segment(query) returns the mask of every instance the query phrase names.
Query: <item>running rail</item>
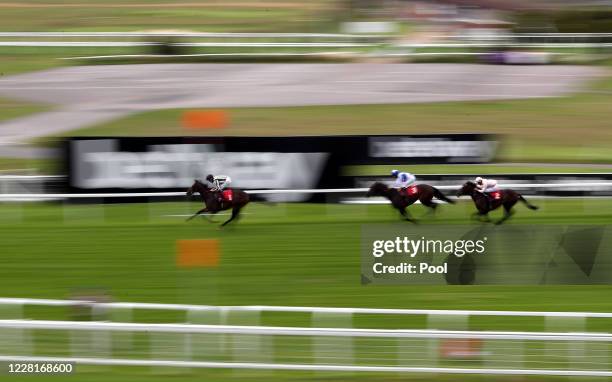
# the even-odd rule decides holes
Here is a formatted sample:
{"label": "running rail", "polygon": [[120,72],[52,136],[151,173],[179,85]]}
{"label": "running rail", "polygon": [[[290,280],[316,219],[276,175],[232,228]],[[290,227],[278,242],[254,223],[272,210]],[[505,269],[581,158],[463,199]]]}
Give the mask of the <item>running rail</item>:
{"label": "running rail", "polygon": [[[0,320],[0,328],[21,330],[34,329],[82,331],[117,332],[176,333],[183,335],[194,334],[263,335],[326,337],[346,337],[408,339],[442,339],[534,341],[570,341],[580,343],[584,341],[603,343],[612,342],[612,333],[553,333],[531,332],[507,332],[419,330],[350,329],[286,327],[168,324],[145,324],[102,322],[48,321],[16,320]],[[163,366],[170,367],[248,369],[330,371],[432,373],[501,375],[547,375],[558,376],[562,375],[577,376],[610,377],[612,373],[609,369],[574,370],[552,369],[445,367],[430,367],[375,365],[297,363],[252,362],[230,361],[207,361],[152,359],[127,359],[104,357],[55,357],[12,355],[0,355],[0,361],[19,362],[72,362],[77,364],[135,366]]]}
{"label": "running rail", "polygon": [[430,339],[466,339],[503,340],[556,341],[579,341],[612,342],[612,333],[576,333],[481,331],[460,331],[425,329],[406,330],[402,329],[370,329],[336,328],[285,327],[184,324],[132,323],[81,321],[18,320],[0,320],[0,328],[7,329],[30,329],[95,331],[179,333],[188,334],[236,334],[259,335],[304,336],[347,337],[388,338]]}
{"label": "running rail", "polygon": [[[184,196],[186,192],[155,192],[127,193],[87,193],[83,194],[59,193],[0,194],[0,200],[5,199],[68,199],[91,198],[109,198],[132,197],[167,197]],[[499,188],[530,189],[576,187],[612,187],[612,182],[578,182],[574,183],[514,183],[500,184]],[[331,188],[329,189],[298,189],[246,190],[244,191],[250,194],[290,194],[343,193],[364,193],[368,191],[368,188]],[[442,185],[435,188],[442,190],[458,190],[462,185]]]}
{"label": "running rail", "polygon": [[69,38],[82,37],[93,37],[97,38],[102,37],[140,38],[149,37],[175,37],[198,38],[337,38],[341,39],[368,38],[381,38],[381,35],[373,34],[351,34],[329,33],[233,33],[229,32],[225,33],[205,32],[174,33],[138,32],[0,32],[0,37],[10,37],[19,38],[32,37],[37,38],[42,37],[46,38],[51,37],[65,37]]}
{"label": "running rail", "polygon": [[[78,37],[134,37],[138,38],[147,37],[181,37],[214,38],[369,38],[381,38],[380,34],[351,34],[329,33],[239,33],[225,32],[227,33],[204,32],[124,32],[120,31],[98,32],[43,32],[25,31],[23,32],[0,32],[0,37],[67,37],[71,38]],[[474,36],[465,36],[453,34],[442,34],[434,35],[435,38],[494,38],[498,39],[513,38],[536,38],[541,37],[568,38],[593,38],[612,37],[612,33],[556,33],[527,33],[505,34],[485,34]]]}
{"label": "running rail", "polygon": [[[0,321],[0,330],[19,333],[21,338],[30,338],[31,331],[47,330],[49,334],[64,331],[86,335],[97,333],[94,337],[75,337],[88,338],[101,349],[108,349],[112,333],[130,335],[137,332],[149,336],[149,340],[159,338],[157,334],[164,335],[164,346],[173,345],[181,358],[165,359],[156,355],[155,346],[139,358],[114,358],[107,352],[84,353],[70,345],[73,356],[62,357],[41,355],[9,354],[0,348],[0,362],[71,362],[83,365],[156,366],[183,368],[221,368],[226,369],[373,372],[430,373],[498,375],[531,375],[612,377],[608,356],[597,353],[595,359],[585,362],[591,350],[609,346],[612,341],[612,333],[585,332],[583,328],[575,332],[560,332],[556,330],[549,332],[443,330],[429,329],[369,329],[320,327],[313,322],[314,327],[301,327],[246,325],[219,325],[176,323],[147,323],[92,321],[67,321],[8,319]],[[552,345],[557,356],[570,357],[571,361],[566,370],[551,362],[529,368],[530,361],[512,361],[486,365],[480,369],[471,364],[428,366],[410,363],[406,365],[384,362],[377,364],[360,364],[360,359],[352,356],[354,338],[360,338],[365,350],[372,350],[366,340],[391,341],[390,347],[398,340],[415,350],[422,349],[423,343],[438,343],[440,347],[447,341],[485,341],[499,351],[503,351],[505,345],[525,342],[524,349],[531,349],[526,343],[537,341]],[[271,306],[220,306],[123,302],[109,303],[97,303],[93,301],[19,298],[0,298],[0,305],[87,306],[93,308],[158,309],[192,312],[203,311],[217,311],[223,316],[233,311],[274,312],[304,312],[309,313],[427,315],[533,316],[581,318],[596,317],[612,318],[612,313],[584,312],[558,312],[398,309]],[[192,360],[191,340],[207,334],[229,338],[228,346],[245,345],[230,339],[242,336],[249,341],[250,350],[274,355],[274,348],[266,347],[265,337],[274,336],[281,342],[294,343],[292,337],[311,340],[314,345],[311,362],[305,362],[301,357],[277,363],[275,358],[259,357],[246,359],[223,347],[216,350],[231,357],[226,360]],[[342,363],[330,364],[318,359],[328,354],[317,349],[322,344],[329,346],[337,338],[351,341],[348,349],[339,344],[336,351],[347,351],[347,358]],[[539,352],[526,354],[537,363],[544,359]],[[577,354],[566,354],[568,349],[583,349]],[[587,365],[595,361],[597,366],[592,369]],[[33,345],[25,340],[25,350]],[[481,357],[489,357],[485,352]],[[174,342],[167,338],[176,338]]]}
{"label": "running rail", "polygon": [[271,312],[318,313],[365,314],[398,315],[437,315],[454,316],[463,315],[486,316],[547,317],[605,318],[612,318],[612,313],[600,312],[557,312],[535,311],[508,311],[486,310],[447,310],[425,309],[397,309],[363,308],[323,307],[272,306],[259,305],[241,306],[223,306],[176,304],[121,302],[102,303],[85,300],[69,300],[25,298],[0,298],[0,305],[27,305],[50,306],[72,306],[87,305],[102,308],[135,309],[166,310],[193,311],[246,311]]}

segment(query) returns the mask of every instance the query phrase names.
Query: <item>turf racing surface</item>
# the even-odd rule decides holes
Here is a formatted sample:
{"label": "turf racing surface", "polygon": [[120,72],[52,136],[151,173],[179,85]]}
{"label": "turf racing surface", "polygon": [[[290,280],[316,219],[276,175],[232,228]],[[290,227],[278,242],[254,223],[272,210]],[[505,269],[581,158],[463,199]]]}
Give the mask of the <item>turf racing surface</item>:
{"label": "turf racing surface", "polygon": [[[359,244],[361,224],[396,223],[410,230],[410,223],[399,222],[395,212],[385,205],[294,204],[270,206],[254,204],[248,206],[241,221],[222,230],[200,218],[186,224],[183,216],[198,208],[198,204],[185,202],[123,205],[77,205],[43,204],[3,205],[0,220],[0,253],[4,254],[0,274],[0,296],[8,297],[68,298],[73,292],[89,288],[105,289],[116,301],[234,305],[273,305],[404,308],[529,310],[548,311],[612,311],[609,286],[361,286]],[[320,374],[297,372],[258,372],[215,370],[178,371],[171,369],[162,372],[136,367],[104,367],[82,366],[71,380],[80,381],[108,380],[109,372],[116,381],[215,380],[309,380],[323,378]],[[520,206],[509,224],[606,224],[612,220],[612,204],[609,199],[558,199],[554,200],[532,200],[542,208],[536,213]],[[176,266],[176,240],[218,238],[222,249],[219,267],[215,269],[183,269]],[[381,375],[332,373],[323,379],[348,380],[491,380],[485,377],[453,377],[379,374]],[[423,218],[421,224],[468,224],[473,206],[468,202],[452,206],[444,205],[435,217]],[[540,330],[544,322],[537,318],[508,322],[485,318],[472,323],[479,329]],[[420,327],[424,323],[404,318],[388,321],[366,317],[354,322],[355,327]],[[185,318],[169,312],[152,311],[135,315],[133,320],[139,322],[183,322]],[[58,308],[30,307],[23,314],[29,318],[48,319],[67,319],[66,311]],[[272,318],[263,316],[263,324],[310,325],[306,316],[276,316]],[[604,321],[588,329],[607,331],[611,322]],[[411,209],[416,218],[425,214],[423,206],[416,206]],[[44,337],[38,336],[37,343],[44,347]],[[220,216],[215,219],[220,222],[228,216]],[[35,378],[21,376],[20,381]]]}

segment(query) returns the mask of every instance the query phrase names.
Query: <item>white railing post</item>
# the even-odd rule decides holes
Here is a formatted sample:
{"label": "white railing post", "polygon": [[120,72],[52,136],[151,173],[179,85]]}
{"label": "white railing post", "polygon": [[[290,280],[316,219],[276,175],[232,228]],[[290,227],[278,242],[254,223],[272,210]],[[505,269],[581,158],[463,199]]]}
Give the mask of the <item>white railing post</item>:
{"label": "white railing post", "polygon": [[[546,353],[552,356],[562,354],[562,349],[565,349],[565,354],[570,367],[579,367],[581,360],[583,360],[585,356],[586,344],[585,342],[568,341],[567,343],[547,343]],[[545,323],[546,331],[553,332],[585,332],[586,326],[586,321],[585,317],[577,316],[572,317],[552,316],[545,316]]]}
{"label": "white railing post", "polygon": [[[225,342],[226,339],[224,334],[215,334],[210,333],[206,334],[192,334],[190,339],[191,343],[191,359],[196,360],[216,359],[220,357],[224,358],[226,349]],[[187,311],[187,321],[189,324],[212,325],[225,325],[222,309],[191,309]]]}
{"label": "white railing post", "polygon": [[[9,353],[24,355],[29,355],[32,351],[32,331],[24,328],[0,328],[0,352],[5,353]],[[23,319],[23,304],[16,303],[14,304],[0,305],[0,320],[9,319]]]}
{"label": "white railing post", "polygon": [[[444,315],[428,314],[427,319],[427,329],[446,330],[468,330],[469,326],[469,315],[464,313],[459,313],[455,315]],[[438,365],[440,356],[446,346],[450,347],[462,345],[453,343],[443,339],[429,339],[427,342],[427,348],[428,358],[430,361],[430,366],[434,366]],[[444,355],[442,356],[453,358],[453,349],[450,349],[448,355]]]}
{"label": "white railing post", "polygon": [[[327,364],[342,363],[353,364],[354,360],[354,347],[353,338],[349,337],[336,337],[312,336],[312,345],[314,361],[319,364]],[[313,311],[311,318],[311,326],[314,328],[353,328],[353,316],[351,312],[341,311],[337,312],[321,311]],[[331,362],[329,357],[333,357],[337,360]]]}
{"label": "white railing post", "polygon": [[[99,318],[103,314],[109,314],[109,319],[113,322],[133,322],[133,315],[132,308],[128,307],[120,307],[118,308],[104,308],[104,312],[100,312]],[[133,333],[129,332],[119,332],[113,333],[112,340],[113,346],[120,350],[132,350],[134,347],[134,337]]]}
{"label": "white railing post", "polygon": [[[266,362],[270,360],[272,352],[268,345],[269,338],[265,338],[258,334],[232,334],[229,339],[231,347],[231,351],[232,359],[236,362]],[[231,309],[227,310],[226,320],[226,324],[246,326],[260,326],[261,312],[257,309],[238,309]]]}

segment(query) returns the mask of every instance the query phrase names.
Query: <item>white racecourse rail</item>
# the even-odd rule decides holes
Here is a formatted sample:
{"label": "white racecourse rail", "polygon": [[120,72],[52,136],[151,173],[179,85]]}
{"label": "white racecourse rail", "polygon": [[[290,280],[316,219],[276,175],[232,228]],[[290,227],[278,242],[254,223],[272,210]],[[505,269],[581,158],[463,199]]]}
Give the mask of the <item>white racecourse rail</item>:
{"label": "white racecourse rail", "polygon": [[[83,194],[69,193],[30,193],[24,194],[0,193],[0,201],[22,200],[69,199],[104,198],[139,197],[173,197],[185,195],[185,192],[139,192],[135,193],[127,192],[125,193],[87,193]],[[578,187],[588,189],[602,188],[605,189],[612,187],[612,182],[563,182],[561,183],[516,183],[500,184],[499,188],[530,189],[563,188],[571,188]],[[286,189],[254,190],[245,190],[250,194],[287,194],[296,193],[300,194],[315,193],[363,193],[368,191],[368,188],[336,188],[332,189]],[[441,190],[458,190],[462,185],[441,185],[435,187]]]}
{"label": "white racecourse rail", "polygon": [[577,318],[612,318],[612,313],[602,312],[517,311],[481,310],[450,310],[428,309],[396,309],[374,308],[332,307],[271,306],[263,305],[227,306],[180,304],[149,303],[129,302],[99,302],[88,300],[72,300],[25,298],[0,298],[0,306],[12,305],[19,306],[53,306],[64,307],[88,305],[92,307],[114,309],[133,309],[191,311],[243,311],[292,313],[320,313],[343,314],[369,314],[392,315],[420,315],[453,316],[465,315],[470,316],[487,316],[544,317]]}
{"label": "white racecourse rail", "polygon": [[[14,316],[0,321],[0,361],[66,361],[96,365],[156,366],[184,368],[225,368],[362,372],[396,372],[531,375],[559,375],[612,377],[610,349],[612,334],[586,332],[586,319],[611,319],[612,313],[398,309],[268,306],[216,306],[122,302],[100,303],[89,301],[14,298],[0,298],[4,318],[9,307],[16,307]],[[92,307],[92,312],[105,313],[107,321],[62,321],[28,320],[19,316],[24,305],[37,305],[63,307]],[[470,316],[513,317],[542,317],[546,331],[471,331],[456,328],[466,326]],[[428,329],[385,329],[353,328],[352,323],[355,315],[402,315],[406,316],[421,315],[427,317]],[[187,323],[135,323],[126,321],[135,309],[184,311]],[[262,312],[286,313],[275,320],[291,313],[310,313],[312,327],[264,326],[260,321]],[[44,331],[45,344],[41,347],[36,346],[32,332]],[[113,309],[126,313],[118,319],[111,314]],[[113,356],[113,349],[121,349],[124,358]],[[230,325],[237,317],[242,324]],[[47,358],[41,350],[49,351]],[[32,356],[35,347],[39,350]]]}

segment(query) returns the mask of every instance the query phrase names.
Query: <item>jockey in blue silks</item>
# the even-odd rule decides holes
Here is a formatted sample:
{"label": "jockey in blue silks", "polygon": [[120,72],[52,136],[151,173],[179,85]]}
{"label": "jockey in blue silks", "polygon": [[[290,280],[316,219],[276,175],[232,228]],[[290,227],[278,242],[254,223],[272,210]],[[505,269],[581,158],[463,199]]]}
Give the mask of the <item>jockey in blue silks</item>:
{"label": "jockey in blue silks", "polygon": [[401,172],[395,169],[391,171],[391,175],[395,178],[395,182],[393,186],[399,189],[403,189],[408,187],[410,186],[416,182],[416,178],[413,174],[406,172]]}

